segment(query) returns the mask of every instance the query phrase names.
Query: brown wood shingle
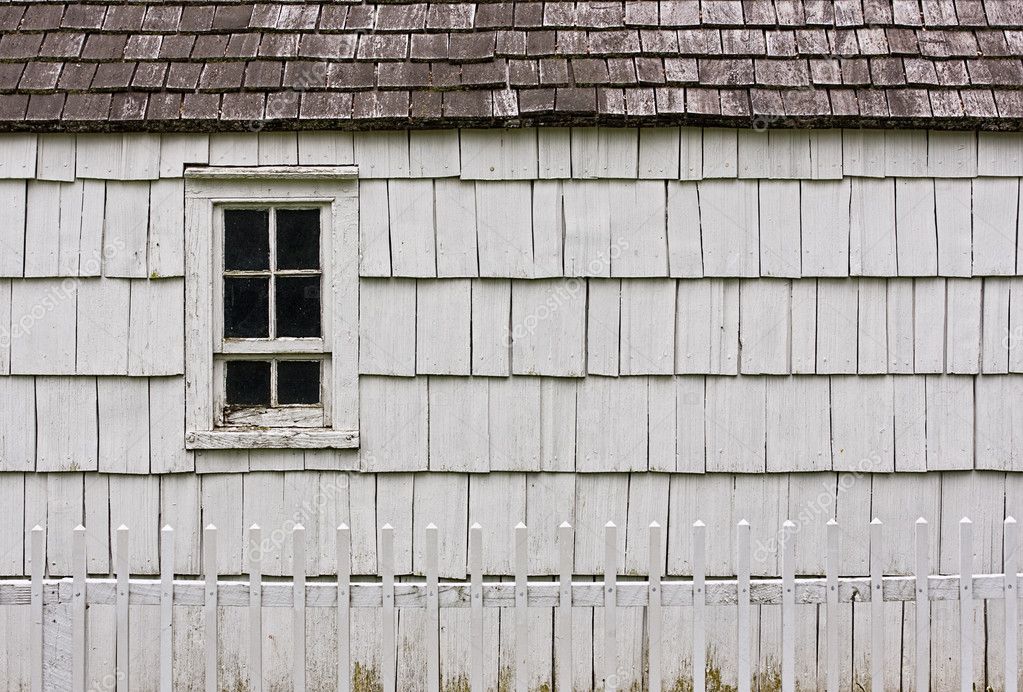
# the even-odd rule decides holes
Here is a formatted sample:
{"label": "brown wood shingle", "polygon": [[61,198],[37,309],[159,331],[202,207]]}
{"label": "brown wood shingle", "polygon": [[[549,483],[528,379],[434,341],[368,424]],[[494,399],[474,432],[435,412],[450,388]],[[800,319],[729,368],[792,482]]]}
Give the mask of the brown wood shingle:
{"label": "brown wood shingle", "polygon": [[256,120],[260,128],[493,126],[549,124],[689,124],[746,126],[759,117],[793,126],[862,126],[961,127],[964,116],[981,129],[1020,129],[1023,94],[1023,0],[597,0],[586,2],[362,2],[250,3],[138,2],[42,3],[17,1],[0,6],[0,129],[81,130],[246,129]]}

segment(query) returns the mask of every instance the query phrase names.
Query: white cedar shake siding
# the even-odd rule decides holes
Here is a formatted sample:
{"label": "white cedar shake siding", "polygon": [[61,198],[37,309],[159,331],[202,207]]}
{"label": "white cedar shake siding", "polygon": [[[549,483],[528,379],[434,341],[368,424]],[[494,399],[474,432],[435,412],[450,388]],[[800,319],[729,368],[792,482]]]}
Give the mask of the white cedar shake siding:
{"label": "white cedar shake siding", "polygon": [[[1023,514],[1023,253],[1019,162],[1010,159],[1023,134],[929,133],[930,147],[880,131],[805,130],[778,138],[751,131],[683,129],[563,129],[423,133],[123,134],[68,136],[0,134],[0,206],[0,507],[0,576],[27,575],[26,530],[44,525],[48,575],[70,574],[70,528],[82,521],[89,529],[90,572],[109,573],[112,529],[132,527],[131,571],[158,574],[158,527],[174,525],[178,574],[198,575],[202,525],[217,524],[222,574],[242,574],[245,527],[258,522],[266,534],[297,518],[307,528],[307,574],[328,576],[335,569],[334,526],[352,526],[353,574],[377,574],[377,530],[386,522],[395,527],[400,575],[423,573],[416,538],[431,521],[441,529],[441,577],[466,577],[466,528],[484,523],[484,573],[511,574],[512,525],[529,523],[531,574],[557,575],[556,526],[565,519],[576,525],[575,573],[600,574],[603,555],[599,529],[609,518],[618,525],[625,573],[645,574],[645,529],[653,519],[666,526],[666,574],[687,576],[692,568],[690,527],[696,518],[708,523],[708,575],[733,575],[733,525],[745,517],[765,541],[786,518],[802,521],[811,536],[797,547],[799,574],[823,574],[822,523],[836,515],[843,528],[844,573],[867,574],[867,523],[875,516],[890,526],[884,573],[912,574],[910,523],[922,515],[934,525],[931,563],[954,573],[958,559],[955,523],[968,513],[977,528],[977,573],[1001,569],[1002,517]],[[358,166],[358,254],[342,265],[357,278],[359,322],[346,326],[358,348],[358,450],[188,450],[185,446],[185,171],[188,166],[289,165]],[[623,690],[640,679],[642,646],[622,647]],[[274,546],[263,559],[266,575],[289,574],[289,547]],[[848,638],[847,664],[859,680],[869,670],[862,640]],[[0,677],[14,686],[28,673],[17,660],[0,657]],[[893,643],[913,621],[910,605],[890,615]],[[685,613],[670,613],[665,622],[687,651]],[[776,554],[753,562],[753,575],[779,575]],[[618,629],[641,642],[642,622],[629,615]],[[310,627],[327,634],[334,614],[316,612]],[[733,632],[727,621],[708,634],[724,648]],[[992,648],[1001,617],[993,605],[986,613]],[[734,686],[734,661],[721,653],[721,676]],[[96,631],[112,627],[112,615],[96,608]],[[777,626],[778,613],[763,607],[763,630]],[[359,623],[371,642],[379,626],[369,617]],[[290,639],[286,618],[264,625]],[[366,645],[355,660],[372,667],[375,653]],[[156,643],[142,640],[138,656],[151,655]],[[550,681],[550,659],[538,678]]]}

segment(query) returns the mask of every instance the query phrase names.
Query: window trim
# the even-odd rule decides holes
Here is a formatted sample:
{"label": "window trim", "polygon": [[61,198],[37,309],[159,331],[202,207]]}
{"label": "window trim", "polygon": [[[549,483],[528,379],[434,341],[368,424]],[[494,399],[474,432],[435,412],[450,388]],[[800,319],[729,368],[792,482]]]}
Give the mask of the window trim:
{"label": "window trim", "polygon": [[[185,250],[185,320],[186,449],[302,448],[358,448],[358,211],[357,166],[292,166],[286,167],[196,167],[186,169]],[[252,344],[235,347],[222,337],[222,316],[217,305],[217,271],[223,261],[215,245],[223,230],[217,228],[218,207],[261,204],[292,206],[305,203],[322,206],[329,224],[321,224],[323,338],[278,343]],[[330,353],[327,366],[331,374],[323,407],[331,426],[322,428],[242,429],[216,425],[218,393],[214,353],[257,353],[261,347],[268,354],[306,352]]]}

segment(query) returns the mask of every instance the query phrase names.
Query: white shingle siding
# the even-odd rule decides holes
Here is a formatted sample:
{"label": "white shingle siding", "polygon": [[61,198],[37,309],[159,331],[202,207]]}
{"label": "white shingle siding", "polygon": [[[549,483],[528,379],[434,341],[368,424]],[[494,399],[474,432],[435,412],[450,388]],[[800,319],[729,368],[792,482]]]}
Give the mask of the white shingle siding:
{"label": "white shingle siding", "polygon": [[[1019,235],[1023,140],[1019,134],[857,131],[601,130],[563,129],[460,132],[0,136],[0,323],[10,337],[0,341],[0,497],[15,519],[0,535],[0,573],[24,572],[23,530],[40,521],[54,527],[85,521],[95,543],[90,570],[108,571],[109,529],[122,521],[133,528],[133,571],[154,571],[159,522],[174,517],[180,573],[196,573],[200,527],[213,521],[222,531],[221,568],[241,572],[245,525],[281,525],[319,488],[339,492],[307,516],[309,575],[332,571],[334,524],[352,525],[354,572],[376,572],[376,531],[386,521],[397,527],[399,573],[420,568],[414,537],[430,521],[441,527],[444,576],[464,575],[466,522],[484,522],[487,572],[510,571],[507,527],[524,518],[531,527],[531,571],[548,575],[556,570],[555,519],[593,527],[616,520],[627,571],[644,571],[643,529],[652,519],[667,525],[667,568],[674,575],[689,570],[689,524],[701,517],[711,535],[730,536],[734,522],[747,517],[767,541],[773,526],[823,495],[852,535],[873,516],[904,525],[921,514],[949,529],[934,532],[934,564],[956,565],[955,521],[969,513],[987,546],[1000,546],[1002,512],[1023,513],[1023,463],[1015,402],[1023,393],[1023,298]],[[349,260],[359,279],[359,450],[184,451],[184,168],[208,162],[214,165],[359,164],[359,252]],[[600,570],[599,534],[579,529],[575,549],[577,572]],[[49,570],[65,574],[71,553],[65,532],[47,535]],[[708,542],[710,574],[734,572],[730,540]],[[817,536],[797,543],[800,572],[822,570]],[[885,571],[908,572],[906,536],[894,531]],[[847,570],[866,569],[866,551],[851,534]],[[266,559],[268,574],[285,572],[289,557],[280,551]],[[754,566],[757,574],[776,574],[776,559],[767,556]],[[997,556],[989,550],[977,568],[994,570]],[[839,488],[839,472],[854,472],[855,484]],[[726,642],[727,623],[708,635]]]}

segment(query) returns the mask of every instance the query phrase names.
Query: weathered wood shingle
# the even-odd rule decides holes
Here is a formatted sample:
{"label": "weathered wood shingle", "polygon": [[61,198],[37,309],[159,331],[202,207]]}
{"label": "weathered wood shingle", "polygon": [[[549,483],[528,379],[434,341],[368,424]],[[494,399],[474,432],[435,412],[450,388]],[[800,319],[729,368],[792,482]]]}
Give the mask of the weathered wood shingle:
{"label": "weathered wood shingle", "polygon": [[[42,6],[19,2],[0,18],[0,128],[51,130],[247,130],[257,121],[261,127],[369,129],[466,125],[680,123],[777,126],[880,123],[939,128],[956,126],[965,115],[976,126],[994,130],[1019,128],[1023,47],[1016,36],[1022,20],[1008,2],[968,3],[955,12],[949,3],[873,3],[866,12],[859,2],[793,2],[789,0],[620,3],[450,3],[338,5],[327,3],[202,6],[187,4],[109,2]],[[632,170],[674,170],[677,163],[646,158],[616,161]],[[934,153],[935,172],[962,165],[954,148]],[[499,177],[516,168],[515,154],[482,172]],[[599,143],[585,145],[600,157]]]}

